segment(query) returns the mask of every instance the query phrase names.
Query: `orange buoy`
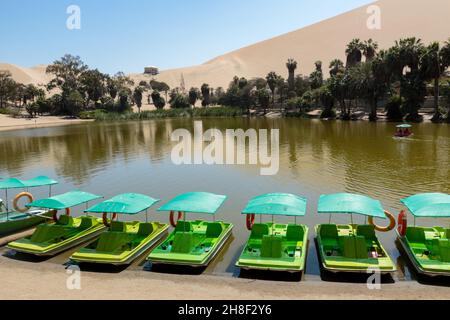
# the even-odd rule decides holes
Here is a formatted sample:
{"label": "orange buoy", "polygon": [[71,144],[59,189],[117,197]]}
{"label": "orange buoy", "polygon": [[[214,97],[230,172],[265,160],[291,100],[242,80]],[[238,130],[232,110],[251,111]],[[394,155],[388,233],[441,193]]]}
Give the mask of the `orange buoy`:
{"label": "orange buoy", "polygon": [[374,229],[380,232],[388,232],[394,229],[396,225],[396,221],[395,218],[390,212],[386,211],[385,212],[386,217],[391,221],[387,227],[383,227],[379,226],[374,223],[374,219],[373,217],[369,217],[368,222],[376,228]]}
{"label": "orange buoy", "polygon": [[177,225],[179,220],[183,218],[184,215],[183,212],[178,212],[178,216],[176,220],[175,219],[175,213],[176,212],[172,211],[170,213],[170,222],[171,226],[175,228]]}
{"label": "orange buoy", "polygon": [[[53,212],[53,220],[56,222],[58,222],[59,219],[57,215],[58,213],[57,209],[56,211],[55,209]],[[65,215],[69,216],[71,215],[71,211],[70,208],[66,208],[65,211]]]}
{"label": "orange buoy", "polygon": [[[103,216],[103,223],[106,227],[110,227],[111,225],[109,221],[108,220],[107,214],[109,213],[104,213]],[[117,213],[113,213],[111,220],[112,221],[116,220],[117,218]]]}
{"label": "orange buoy", "polygon": [[254,225],[255,219],[255,214],[247,214],[246,219],[246,225],[248,230],[251,231]]}
{"label": "orange buoy", "polygon": [[407,215],[406,211],[402,210],[399,215],[398,218],[398,229],[397,229],[400,236],[402,236],[402,237],[406,235],[407,225]]}
{"label": "orange buoy", "polygon": [[18,205],[19,200],[22,198],[28,198],[29,202],[30,203],[34,201],[34,199],[31,193],[25,192],[24,192],[17,194],[13,201],[13,207],[16,212],[24,213],[28,211],[29,209],[26,207],[20,208]]}

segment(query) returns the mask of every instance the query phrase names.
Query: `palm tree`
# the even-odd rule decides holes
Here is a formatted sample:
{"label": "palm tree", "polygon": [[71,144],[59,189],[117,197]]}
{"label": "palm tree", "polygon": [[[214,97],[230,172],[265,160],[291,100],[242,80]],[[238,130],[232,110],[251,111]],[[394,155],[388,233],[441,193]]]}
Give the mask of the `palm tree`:
{"label": "palm tree", "polygon": [[266,77],[267,84],[269,87],[272,93],[272,101],[273,107],[275,104],[275,92],[278,82],[281,77],[277,73],[273,72],[270,72]]}
{"label": "palm tree", "polygon": [[364,55],[366,59],[366,62],[370,62],[371,61],[375,58],[377,50],[378,50],[378,43],[373,41],[372,39],[369,39],[362,44],[363,52]]}
{"label": "palm tree", "polygon": [[336,76],[339,72],[343,72],[345,67],[344,68],[344,64],[341,60],[337,59],[335,59],[331,61],[329,66],[330,72],[329,72],[331,77],[332,77]]}
{"label": "palm tree", "polygon": [[362,52],[364,48],[363,43],[361,43],[360,39],[353,39],[347,46],[346,50],[347,60],[347,68],[350,68],[355,66],[361,62],[362,60]]}
{"label": "palm tree", "polygon": [[295,89],[295,72],[297,68],[298,64],[296,63],[298,62],[291,58],[287,60],[286,67],[287,67],[289,74],[288,81],[289,87],[289,91],[294,91]]}
{"label": "palm tree", "polygon": [[191,88],[188,95],[190,105],[191,104],[195,109],[195,105],[200,96],[200,92],[199,91],[197,88]]}

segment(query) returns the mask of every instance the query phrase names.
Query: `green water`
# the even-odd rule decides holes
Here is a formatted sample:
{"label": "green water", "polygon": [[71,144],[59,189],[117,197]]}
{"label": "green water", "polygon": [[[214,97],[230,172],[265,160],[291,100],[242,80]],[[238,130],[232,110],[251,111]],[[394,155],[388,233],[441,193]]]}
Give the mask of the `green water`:
{"label": "green water", "polygon": [[[259,166],[242,166],[174,165],[170,157],[173,144],[170,140],[170,133],[181,127],[193,130],[193,120],[158,120],[145,122],[99,123],[5,132],[0,133],[0,178],[15,177],[26,179],[39,175],[47,175],[60,181],[59,185],[54,187],[54,192],[61,193],[77,188],[109,197],[126,192],[140,192],[167,201],[179,194],[190,191],[206,191],[228,195],[229,199],[216,217],[235,223],[234,237],[227,249],[207,271],[214,273],[235,273],[234,264],[248,235],[245,226],[245,219],[239,214],[249,199],[259,194],[271,192],[287,192],[302,195],[309,199],[308,215],[302,221],[310,226],[327,221],[329,217],[317,216],[315,212],[318,198],[322,193],[349,192],[366,194],[381,200],[386,209],[397,213],[400,208],[399,199],[412,194],[423,192],[441,192],[450,193],[450,125],[419,124],[414,126],[415,135],[412,139],[402,140],[394,139],[395,124],[385,123],[372,124],[365,122],[328,122],[293,119],[207,119],[203,120],[204,129],[216,128],[222,131],[239,128],[280,129],[280,170],[276,176],[261,176]],[[381,235],[382,242],[394,258],[400,256],[394,243],[394,232]],[[317,259],[313,241],[311,241],[308,260],[308,274],[318,274]],[[152,219],[168,222],[168,215],[152,211]],[[48,189],[33,191],[36,197],[47,196]],[[449,221],[427,221],[422,224],[449,224]],[[350,220],[340,215],[334,221],[343,222]],[[355,220],[365,221],[362,217]]]}

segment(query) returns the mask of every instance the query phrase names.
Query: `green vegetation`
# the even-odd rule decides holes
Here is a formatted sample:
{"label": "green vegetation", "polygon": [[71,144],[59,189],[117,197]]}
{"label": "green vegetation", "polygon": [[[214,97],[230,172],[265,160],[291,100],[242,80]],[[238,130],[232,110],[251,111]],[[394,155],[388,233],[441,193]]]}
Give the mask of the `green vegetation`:
{"label": "green vegetation", "polygon": [[[346,46],[346,63],[338,59],[331,61],[326,72],[321,61],[315,61],[315,70],[309,75],[295,74],[301,65],[292,58],[286,62],[287,80],[274,72],[269,72],[265,78],[254,78],[250,79],[234,77],[227,88],[212,88],[206,82],[199,88],[192,87],[187,93],[184,87],[171,89],[166,83],[154,80],[141,82],[137,85],[129,78],[120,72],[112,76],[91,69],[78,57],[67,55],[48,66],[46,72],[54,77],[44,88],[16,83],[8,72],[0,71],[0,112],[20,116],[23,109],[31,117],[43,114],[76,116],[100,119],[138,119],[180,116],[195,116],[199,114],[219,116],[250,114],[252,110],[260,114],[275,110],[287,116],[302,116],[311,111],[321,109],[323,118],[337,118],[347,120],[357,118],[356,111],[368,111],[370,121],[378,121],[378,109],[385,107],[387,119],[393,121],[423,121],[419,112],[428,96],[434,96],[434,122],[450,121],[450,75],[446,72],[450,66],[450,40],[443,44],[434,42],[426,46],[418,38],[406,38],[395,42],[393,46],[385,50],[378,50],[378,44],[371,39],[364,41],[355,38]],[[140,112],[145,100],[159,111],[153,112]],[[205,111],[195,108],[199,100],[202,107]],[[137,115],[132,114],[133,105],[138,109]],[[220,108],[216,106],[228,106],[232,108]]]}

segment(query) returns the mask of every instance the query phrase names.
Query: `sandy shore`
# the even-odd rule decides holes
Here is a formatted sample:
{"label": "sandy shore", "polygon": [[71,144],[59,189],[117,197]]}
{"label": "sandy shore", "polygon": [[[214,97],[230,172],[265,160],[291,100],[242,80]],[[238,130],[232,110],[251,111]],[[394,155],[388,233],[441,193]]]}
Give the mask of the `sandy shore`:
{"label": "sandy shore", "polygon": [[63,266],[46,262],[34,263],[12,259],[1,255],[0,260],[0,299],[115,299],[160,299],[164,300],[171,299],[181,300],[186,299],[216,299],[223,300],[238,299],[254,299],[258,300],[271,299],[429,299],[450,299],[450,289],[446,287],[441,287],[422,285],[415,282],[400,282],[382,285],[381,290],[368,290],[365,284],[339,283],[318,281],[288,282],[282,282],[244,279],[221,276],[207,275],[180,275],[156,273],[137,270],[123,271],[119,273],[103,273],[82,271],[80,278],[81,290],[68,290],[66,283],[71,276]]}
{"label": "sandy shore", "polygon": [[93,120],[86,120],[74,119],[76,120],[68,119],[64,119],[63,117],[49,116],[44,116],[33,119],[21,118],[13,118],[7,115],[0,114],[0,131],[16,130],[34,128],[58,126],[78,124],[88,122]]}

